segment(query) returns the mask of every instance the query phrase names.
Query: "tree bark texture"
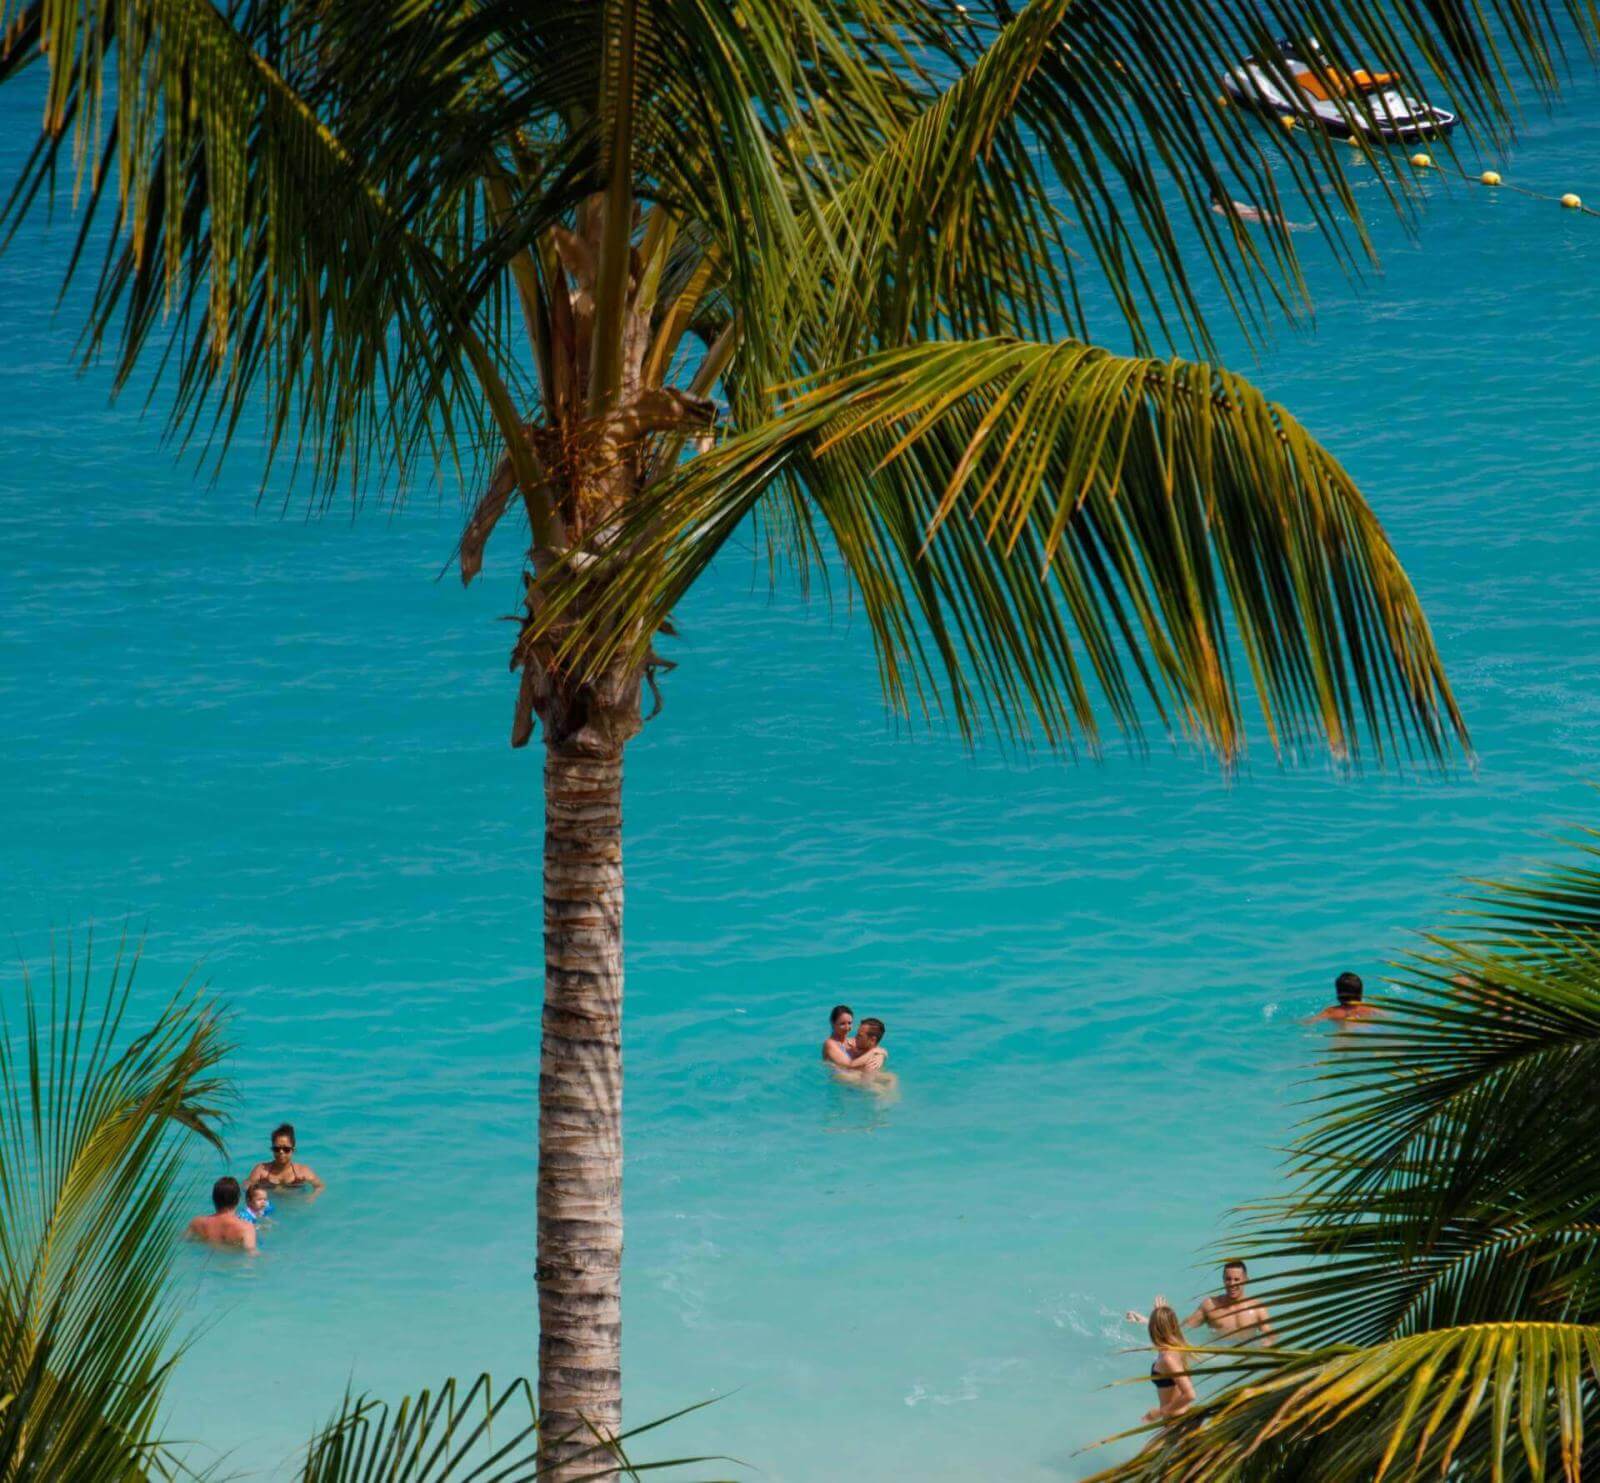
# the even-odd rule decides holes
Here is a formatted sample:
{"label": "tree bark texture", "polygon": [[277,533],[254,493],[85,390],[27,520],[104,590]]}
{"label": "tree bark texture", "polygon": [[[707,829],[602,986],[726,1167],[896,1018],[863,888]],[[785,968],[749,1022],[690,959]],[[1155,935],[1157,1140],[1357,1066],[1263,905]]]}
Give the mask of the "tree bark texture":
{"label": "tree bark texture", "polygon": [[594,1450],[598,1438],[614,1438],[621,1426],[621,1258],[622,1254],[621,1021],[623,986],[622,743],[596,749],[592,732],[586,746],[547,736],[544,877],[545,977],[539,1098],[539,1167],[537,1213],[537,1280],[540,1318],[539,1403],[542,1418],[541,1477],[563,1483],[604,1473],[606,1457]]}

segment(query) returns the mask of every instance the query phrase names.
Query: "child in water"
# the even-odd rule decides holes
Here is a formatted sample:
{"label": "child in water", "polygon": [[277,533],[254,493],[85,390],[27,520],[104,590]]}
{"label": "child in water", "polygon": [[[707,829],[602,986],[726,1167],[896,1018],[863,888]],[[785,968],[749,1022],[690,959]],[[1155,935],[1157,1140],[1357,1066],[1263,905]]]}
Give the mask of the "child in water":
{"label": "child in water", "polygon": [[239,1211],[240,1218],[252,1224],[257,1224],[273,1215],[274,1209],[269,1197],[269,1186],[264,1182],[258,1181],[251,1184],[248,1188],[244,1205]]}

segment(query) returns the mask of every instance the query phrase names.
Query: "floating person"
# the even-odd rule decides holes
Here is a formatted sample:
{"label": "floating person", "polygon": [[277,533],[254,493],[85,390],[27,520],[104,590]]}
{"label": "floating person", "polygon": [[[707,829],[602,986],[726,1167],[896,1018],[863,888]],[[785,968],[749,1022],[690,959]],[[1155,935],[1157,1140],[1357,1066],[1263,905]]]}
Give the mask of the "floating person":
{"label": "floating person", "polygon": [[1335,981],[1337,1004],[1326,1007],[1303,1022],[1308,1024],[1326,1020],[1337,1022],[1353,1022],[1372,1019],[1381,1015],[1381,1010],[1363,1002],[1364,988],[1362,979],[1354,972],[1342,972]]}
{"label": "floating person", "polygon": [[1156,1405],[1144,1414],[1143,1420],[1148,1423],[1174,1419],[1188,1409],[1196,1399],[1194,1383],[1190,1377],[1185,1352],[1186,1340],[1176,1313],[1164,1297],[1157,1295],[1147,1323],[1147,1331],[1157,1353],[1150,1371],[1151,1382],[1156,1391]]}
{"label": "floating person", "polygon": [[1245,223],[1262,225],[1268,227],[1280,227],[1288,231],[1300,231],[1309,229],[1306,225],[1284,221],[1255,205],[1220,196],[1214,190],[1210,195],[1211,209],[1215,214],[1233,217]]}
{"label": "floating person", "polygon": [[238,1212],[240,1200],[240,1184],[232,1176],[225,1176],[214,1182],[212,1193],[215,1214],[195,1217],[188,1224],[187,1235],[192,1239],[215,1245],[239,1247],[252,1252],[258,1248],[255,1225],[241,1218]]}
{"label": "floating person", "polygon": [[238,1212],[241,1218],[253,1225],[258,1225],[276,1212],[269,1197],[269,1187],[264,1181],[255,1181],[248,1185],[245,1195],[245,1202]]}
{"label": "floating person", "polygon": [[[1266,1306],[1247,1297],[1245,1290],[1248,1275],[1246,1265],[1242,1260],[1230,1260],[1222,1269],[1224,1293],[1206,1297],[1194,1313],[1184,1320],[1182,1327],[1188,1330],[1204,1324],[1219,1340],[1232,1344],[1258,1343],[1270,1347],[1277,1342]],[[1147,1324],[1147,1318],[1133,1309],[1124,1315],[1129,1322]]]}
{"label": "floating person", "polygon": [[822,1044],[822,1058],[831,1065],[840,1069],[850,1069],[857,1045],[851,1033],[853,1024],[853,1010],[847,1005],[840,1004],[834,1007],[829,1015],[831,1032]]}
{"label": "floating person", "polygon": [[292,1124],[284,1123],[275,1128],[271,1136],[272,1160],[259,1163],[251,1170],[247,1180],[247,1184],[264,1183],[273,1189],[292,1189],[310,1186],[314,1193],[325,1189],[324,1183],[309,1166],[295,1162],[296,1135]]}

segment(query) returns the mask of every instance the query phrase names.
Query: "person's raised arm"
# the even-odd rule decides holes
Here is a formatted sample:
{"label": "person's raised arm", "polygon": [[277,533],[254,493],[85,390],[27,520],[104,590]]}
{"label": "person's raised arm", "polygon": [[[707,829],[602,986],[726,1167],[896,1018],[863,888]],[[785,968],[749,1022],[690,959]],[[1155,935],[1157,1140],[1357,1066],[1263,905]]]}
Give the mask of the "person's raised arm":
{"label": "person's raised arm", "polygon": [[1209,1297],[1202,1300],[1196,1311],[1183,1321],[1183,1327],[1186,1331],[1202,1326],[1209,1328],[1213,1327],[1211,1311],[1212,1301]]}
{"label": "person's raised arm", "polygon": [[877,1071],[885,1064],[886,1052],[879,1048],[874,1048],[857,1056],[855,1060],[838,1069],[858,1073]]}

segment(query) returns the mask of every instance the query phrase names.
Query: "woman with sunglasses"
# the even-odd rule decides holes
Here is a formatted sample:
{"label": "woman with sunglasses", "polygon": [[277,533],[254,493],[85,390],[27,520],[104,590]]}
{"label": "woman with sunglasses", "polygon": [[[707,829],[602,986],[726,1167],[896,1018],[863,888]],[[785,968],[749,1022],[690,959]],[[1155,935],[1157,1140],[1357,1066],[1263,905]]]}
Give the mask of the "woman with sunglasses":
{"label": "woman with sunglasses", "polygon": [[284,1123],[276,1128],[271,1135],[272,1159],[268,1162],[258,1163],[247,1178],[246,1187],[261,1182],[278,1189],[310,1187],[315,1193],[325,1189],[324,1183],[309,1166],[295,1162],[293,1155],[296,1147],[295,1131],[292,1124]]}

